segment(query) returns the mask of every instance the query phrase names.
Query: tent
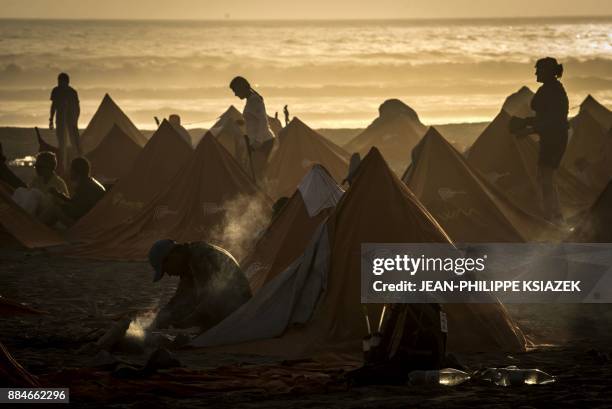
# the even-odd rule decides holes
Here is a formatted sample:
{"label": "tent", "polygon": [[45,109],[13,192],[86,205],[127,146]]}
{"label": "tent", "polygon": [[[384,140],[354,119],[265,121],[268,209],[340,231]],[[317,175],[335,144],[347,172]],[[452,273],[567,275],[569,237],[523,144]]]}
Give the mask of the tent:
{"label": "tent", "polygon": [[600,243],[612,243],[612,181],[610,181],[593,205],[583,216],[580,223],[578,223],[575,231],[568,241],[573,242]]}
{"label": "tent", "polygon": [[[211,130],[222,126],[230,122],[237,123],[237,122],[241,124],[241,128],[244,134],[245,132],[243,123],[244,119],[242,114],[234,105],[230,105],[230,107],[222,114],[211,128]],[[268,115],[269,126],[275,136],[278,136],[283,127],[279,119]]]}
{"label": "tent", "polygon": [[81,143],[84,153],[90,152],[98,146],[114,125],[116,125],[138,145],[143,147],[146,143],[146,139],[127,116],[112,99],[108,94],[105,94],[101,103],[81,136]]}
{"label": "tent", "polygon": [[168,121],[164,120],[145,146],[138,155],[132,167],[92,210],[79,220],[69,231],[69,236],[73,239],[79,241],[95,239],[104,231],[112,228],[139,212],[160,190],[165,188],[180,168],[192,154],[193,150],[180,136]]}
{"label": "tent", "polygon": [[132,139],[117,125],[114,125],[109,132],[94,150],[86,154],[87,159],[91,162],[92,170],[92,175],[102,183],[114,183],[129,172],[140,152],[143,148]]}
{"label": "tent", "polygon": [[[509,126],[511,115],[502,110],[477,139],[469,150],[467,157],[467,162],[472,168],[477,170],[490,182],[501,190],[507,198],[523,210],[536,216],[544,217],[540,196],[540,190],[537,178],[538,143],[533,136],[519,137],[514,136],[509,130]],[[595,198],[586,186],[561,166],[558,171],[556,176],[562,211],[566,217],[571,217],[584,210],[593,203]]]}
{"label": "tent", "polygon": [[291,196],[304,176],[314,164],[320,164],[325,167],[336,181],[340,182],[347,176],[348,168],[349,154],[345,151],[309,127],[295,116],[287,127],[283,128],[278,138],[278,147],[272,154],[265,172],[265,186],[273,199]]}
{"label": "tent", "polygon": [[416,112],[402,101],[395,99],[384,101],[379,108],[379,116],[367,128],[348,143],[344,148],[350,153],[359,152],[363,157],[374,145],[378,148],[392,168],[398,174],[406,168],[406,158],[410,158],[410,153],[428,129],[420,120]]}
{"label": "tent", "polygon": [[[246,173],[252,176],[245,137],[244,138],[245,133],[243,128],[235,121],[230,118],[220,123],[215,125],[210,131],[217,139],[222,146],[232,155]],[[232,111],[227,110],[225,114],[232,115],[227,113]]]}
{"label": "tent", "polygon": [[6,387],[35,388],[41,386],[37,378],[32,375],[15,360],[3,344],[0,342],[0,387]]}
{"label": "tent", "polygon": [[254,293],[266,283],[288,267],[292,261],[298,258],[303,252],[318,226],[323,222],[336,205],[343,192],[326,170],[320,165],[314,165],[303,179],[295,192],[256,244],[250,253],[241,263],[242,268],[249,280]]}
{"label": "tent", "polygon": [[0,190],[0,246],[12,246],[16,245],[32,249],[65,244],[65,240],[52,230],[33,218],[17,205],[8,194],[4,190]]}
{"label": "tent", "polygon": [[242,123],[244,119],[241,112],[233,105],[230,106],[218,119],[215,123],[210,129],[212,130],[223,126],[229,122],[236,123]]}
{"label": "tent", "polygon": [[599,193],[607,184],[612,177],[612,129],[606,130],[592,115],[589,110],[581,109],[578,115],[571,120],[571,138],[568,144],[563,160],[563,165],[579,179],[595,192]]}
{"label": "tent", "polygon": [[[253,298],[219,324],[192,341],[192,345],[202,347],[224,346],[222,350],[282,356],[311,356],[321,352],[360,353],[362,340],[367,332],[361,301],[361,243],[430,243],[450,242],[448,236],[404,184],[390,169],[377,149],[373,148],[362,162],[353,183],[324,224],[317,231],[302,256],[288,268],[266,284]],[[500,304],[447,305],[449,349],[454,351],[467,350],[524,350],[525,340]],[[377,318],[381,309],[380,304],[369,304],[370,315]],[[411,308],[418,310],[423,305],[415,304]]]}
{"label": "tent", "polygon": [[442,226],[452,239],[458,242],[521,242],[545,238],[547,233],[552,233],[552,226],[542,220],[523,211],[511,202],[494,186],[477,171],[471,168],[459,152],[439,134],[435,127],[430,127],[420,144],[419,153],[406,173],[403,180],[415,195]]}
{"label": "tent", "polygon": [[589,94],[581,104],[580,107],[580,113],[584,112],[588,112],[592,117],[596,119],[601,126],[606,130],[610,130],[612,127],[612,112],[606,107],[597,101],[593,96]]}
{"label": "tent", "polygon": [[534,94],[527,86],[523,86],[516,92],[508,96],[502,105],[502,109],[511,115],[524,118],[534,116],[535,112],[531,108],[531,101],[534,95]]}
{"label": "tent", "polygon": [[75,254],[83,257],[128,260],[141,260],[145,258],[152,244],[161,238],[170,238],[182,242],[206,240],[223,247],[238,255],[246,239],[255,233],[242,225],[241,221],[249,222],[269,210],[271,205],[268,198],[262,194],[231,156],[217,141],[209,131],[202,139],[191,156],[167,185],[138,211],[112,228],[106,230],[93,242],[78,249]]}

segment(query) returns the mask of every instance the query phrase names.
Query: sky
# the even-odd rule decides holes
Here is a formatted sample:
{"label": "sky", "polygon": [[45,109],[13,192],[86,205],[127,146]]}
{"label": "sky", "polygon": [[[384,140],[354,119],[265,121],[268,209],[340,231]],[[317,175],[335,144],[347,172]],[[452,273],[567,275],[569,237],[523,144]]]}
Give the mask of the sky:
{"label": "sky", "polygon": [[400,19],[447,18],[517,17],[592,16],[612,16],[612,0],[171,0],[0,0],[0,18],[135,19],[314,19],[376,19],[395,18]]}

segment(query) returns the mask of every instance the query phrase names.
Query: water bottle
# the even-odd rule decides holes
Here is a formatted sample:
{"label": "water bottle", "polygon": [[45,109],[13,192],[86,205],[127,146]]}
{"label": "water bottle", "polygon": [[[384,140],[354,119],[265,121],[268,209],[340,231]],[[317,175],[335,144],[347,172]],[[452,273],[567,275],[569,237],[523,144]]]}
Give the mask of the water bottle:
{"label": "water bottle", "polygon": [[484,380],[489,381],[499,386],[510,386],[544,384],[549,384],[556,381],[555,377],[538,369],[520,369],[515,366],[510,366],[503,368],[489,368],[483,371],[478,377]]}
{"label": "water bottle", "polygon": [[436,385],[436,384],[448,386],[453,386],[458,385],[470,379],[470,377],[467,373],[457,369],[451,368],[444,368],[446,369],[434,370],[419,370],[410,372],[408,376],[408,383],[412,385]]}

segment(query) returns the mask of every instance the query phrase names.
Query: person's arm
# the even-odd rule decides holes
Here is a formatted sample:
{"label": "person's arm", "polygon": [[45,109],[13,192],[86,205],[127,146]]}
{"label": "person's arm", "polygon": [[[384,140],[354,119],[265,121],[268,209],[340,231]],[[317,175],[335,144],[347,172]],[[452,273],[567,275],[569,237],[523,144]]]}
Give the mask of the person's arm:
{"label": "person's arm", "polygon": [[78,124],[78,119],[80,115],[80,103],[77,91],[75,90],[74,89],[75,103],[75,119]]}
{"label": "person's arm", "polygon": [[51,93],[50,99],[51,99],[50,115],[49,120],[49,129],[53,129],[53,121],[57,110],[56,101],[56,89],[54,88]]}
{"label": "person's arm", "polygon": [[55,101],[52,101],[50,109],[49,125],[49,129],[53,129],[54,128],[53,124],[54,118],[56,111],[56,106]]}
{"label": "person's arm", "polygon": [[69,203],[71,199],[67,195],[62,192],[60,192],[57,188],[53,187],[52,187],[47,191],[50,193],[55,197],[63,202],[68,203]]}

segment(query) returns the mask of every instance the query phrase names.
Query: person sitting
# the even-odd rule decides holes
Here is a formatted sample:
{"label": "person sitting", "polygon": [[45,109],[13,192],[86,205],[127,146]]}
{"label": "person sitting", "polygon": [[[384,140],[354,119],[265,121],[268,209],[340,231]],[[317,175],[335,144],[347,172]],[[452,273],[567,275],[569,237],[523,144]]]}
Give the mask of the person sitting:
{"label": "person sitting", "polygon": [[190,146],[192,146],[192,142],[191,137],[189,133],[181,124],[181,119],[179,115],[175,114],[171,114],[168,118],[168,121],[179,134],[189,145]]}
{"label": "person sitting", "polygon": [[198,326],[202,331],[211,328],[232,313],[251,298],[250,286],[238,263],[229,252],[220,247],[204,242],[178,243],[170,239],[164,239],[156,242],[151,248],[149,254],[149,261],[154,270],[153,282],[158,282],[165,274],[180,277],[180,282],[172,299],[160,310],[153,325],[154,328],[166,328],[170,326],[181,328]]}
{"label": "person sitting", "polygon": [[105,188],[94,178],[90,174],[91,170],[89,161],[82,157],[74,159],[71,163],[70,170],[70,174],[71,182],[74,188],[72,198],[57,190],[51,191],[58,200],[58,204],[55,215],[58,221],[62,222],[65,226],[69,226],[73,224],[92,209],[102,198],[105,193]]}
{"label": "person sitting", "polygon": [[43,194],[48,194],[50,189],[56,190],[68,196],[68,189],[64,180],[56,173],[57,165],[57,158],[55,154],[51,152],[41,152],[36,156],[35,167],[36,176],[35,177],[30,184],[30,188],[40,190]]}
{"label": "person sitting", "polygon": [[13,172],[6,163],[7,159],[4,155],[3,150],[2,144],[0,142],[0,180],[13,189],[21,188],[25,188],[26,184],[17,176]]}

